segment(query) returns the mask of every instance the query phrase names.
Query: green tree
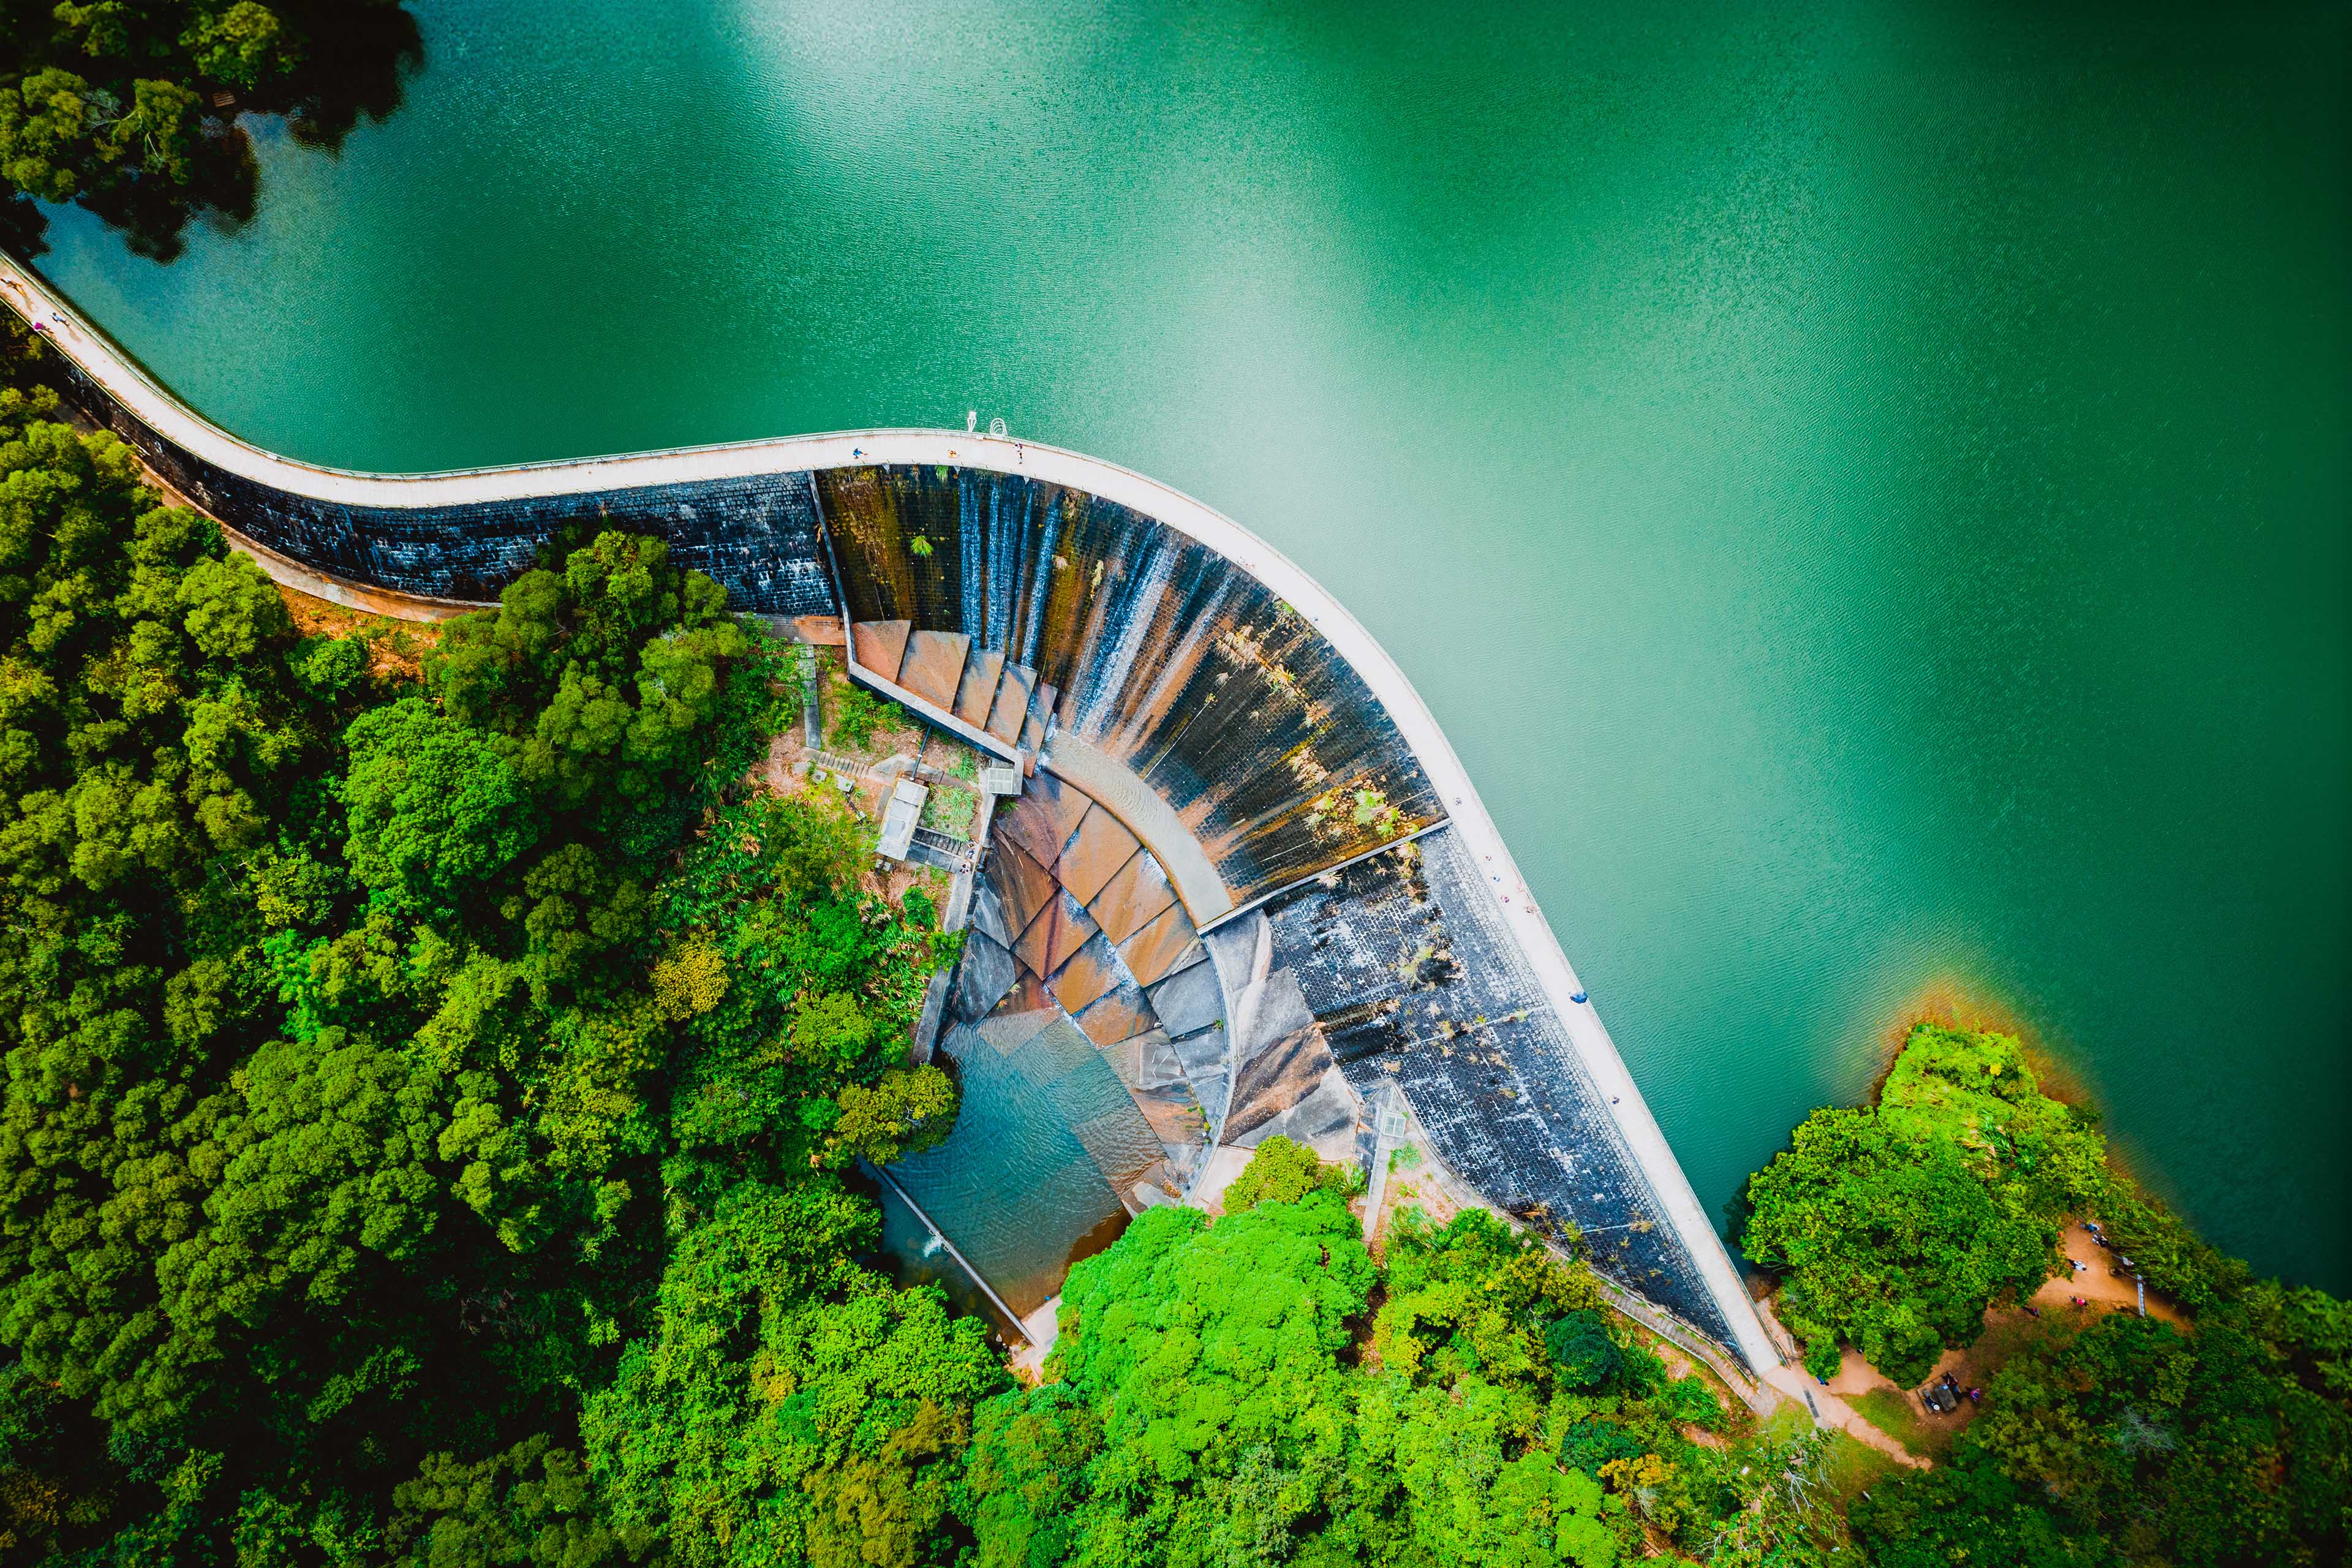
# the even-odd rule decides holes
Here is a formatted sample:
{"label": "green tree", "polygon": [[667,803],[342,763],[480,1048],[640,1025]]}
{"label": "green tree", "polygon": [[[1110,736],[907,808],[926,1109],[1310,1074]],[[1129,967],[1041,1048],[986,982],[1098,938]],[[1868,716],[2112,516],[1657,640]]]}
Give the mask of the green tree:
{"label": "green tree", "polygon": [[[893,1294],[847,1261],[874,1242],[873,1205],[809,1169],[823,1130],[875,1153],[936,1136],[953,1111],[929,1077],[888,1073],[930,967],[953,951],[930,924],[856,889],[866,844],[834,807],[756,798],[743,782],[768,721],[770,649],[653,541],[599,534],[468,623],[415,685],[379,684],[360,645],[299,637],[279,593],[200,515],[157,505],[121,444],[47,421],[54,399],[18,384],[0,390],[0,1529],[25,1551],[85,1549],[107,1560],[606,1562],[655,1551],[666,1523],[616,1520],[567,1448],[587,1395],[665,1321],[725,1319],[697,1269],[744,1279],[757,1331],[730,1339],[698,1390],[793,1375],[826,1391],[818,1447],[778,1459],[806,1552],[840,1554],[845,1529],[912,1545],[935,1540],[972,1400],[1002,1384],[978,1323],[952,1327],[937,1299]],[[776,1447],[753,1403],[740,1407],[752,1453]],[[94,6],[75,24],[100,39],[112,23]]]}
{"label": "green tree", "polygon": [[1752,1260],[1784,1276],[1783,1315],[1827,1364],[1838,1339],[1854,1344],[1874,1365],[1901,1384],[1922,1380],[1942,1350],[1972,1342],[1988,1304],[2031,1294],[2053,1269],[2064,1215],[2097,1191],[2105,1152],[2095,1134],[2040,1092],[2015,1042],[2003,1037],[1966,1035],[1924,1026],[1916,1031],[1873,1110],[1820,1110],[1796,1130],[1791,1147],[1750,1180],[1743,1247]]}
{"label": "green tree", "polygon": [[1221,1203],[1227,1214],[1244,1212],[1262,1201],[1293,1203],[1328,1183],[1336,1191],[1340,1181],[1336,1170],[1327,1171],[1313,1150],[1278,1134],[1263,1140],[1241,1173],[1228,1184]]}
{"label": "green tree", "polygon": [[464,1463],[447,1452],[428,1455],[415,1478],[394,1489],[384,1543],[394,1560],[420,1568],[599,1568],[643,1560],[651,1542],[642,1536],[625,1537],[606,1522],[579,1456],[541,1433],[478,1462]]}
{"label": "green tree", "polygon": [[[415,49],[415,23],[386,0],[65,0],[62,4],[12,6],[0,26],[0,189],[56,202],[79,201],[131,229],[134,247],[168,258],[187,216],[199,206],[250,216],[255,163],[243,137],[226,117],[206,121],[207,98],[222,89],[235,92],[246,106],[278,111],[302,110],[298,140],[333,144],[363,104],[381,113],[397,96],[385,89],[398,58]],[[20,210],[11,223],[24,244],[37,245],[38,219]]]}
{"label": "green tree", "polygon": [[957,1506],[974,1529],[977,1568],[1025,1568],[1066,1561],[1076,1553],[1083,1525],[1077,1508],[1084,1497],[1087,1468],[1102,1448],[1101,1420],[1091,1406],[1069,1384],[1055,1383],[991,1399],[978,1406],[970,1462]]}
{"label": "green tree", "polygon": [[670,1552],[683,1563],[866,1562],[879,1567],[919,1562],[948,1503],[953,1459],[965,1444],[971,1406],[1006,1383],[978,1320],[950,1318],[936,1290],[895,1291],[845,1258],[877,1235],[877,1211],[828,1178],[810,1178],[789,1189],[736,1189],[682,1241],[661,1282],[656,1331],[628,1347],[613,1384],[589,1398],[581,1421],[592,1469],[625,1528],[666,1531]]}
{"label": "green tree", "polygon": [[829,1129],[825,1146],[828,1158],[836,1163],[860,1158],[882,1165],[937,1145],[951,1131],[959,1099],[952,1080],[936,1066],[927,1064],[912,1070],[887,1070],[872,1088],[852,1083],[844,1087],[837,1097],[841,1114]]}

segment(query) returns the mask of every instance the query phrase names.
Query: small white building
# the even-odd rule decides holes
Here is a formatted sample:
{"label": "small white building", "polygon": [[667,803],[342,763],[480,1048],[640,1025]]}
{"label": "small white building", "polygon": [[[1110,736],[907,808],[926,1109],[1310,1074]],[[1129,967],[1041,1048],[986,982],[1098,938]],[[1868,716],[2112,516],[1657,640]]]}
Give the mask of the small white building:
{"label": "small white building", "polygon": [[903,777],[895,784],[888,800],[878,842],[879,854],[888,858],[902,861],[907,859],[928,798],[928,788]]}

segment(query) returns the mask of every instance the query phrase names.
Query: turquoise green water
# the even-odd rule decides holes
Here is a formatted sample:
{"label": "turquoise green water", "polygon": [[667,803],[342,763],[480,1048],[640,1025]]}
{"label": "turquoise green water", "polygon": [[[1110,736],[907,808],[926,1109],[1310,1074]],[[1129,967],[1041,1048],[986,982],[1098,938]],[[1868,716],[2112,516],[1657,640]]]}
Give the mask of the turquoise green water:
{"label": "turquoise green water", "polygon": [[1018,433],[1120,460],[1204,498],[1289,551],[1367,622],[1423,689],[1482,787],[1706,1203],[1719,1205],[1810,1105],[1864,1092],[1889,1024],[1919,994],[1951,990],[2016,1016],[2097,1097],[2129,1155],[2221,1242],[2294,1278],[2352,1288],[2347,795],[2352,241],[2343,8],[1967,5],[1486,8],[1202,1],[1122,17],[1093,5],[582,0],[553,7],[419,3],[426,56],[400,111],[326,158],[259,126],[260,212],[159,268],[71,213],[54,219],[46,271],[203,411],[271,448],[353,467],[412,469],[998,414]]}

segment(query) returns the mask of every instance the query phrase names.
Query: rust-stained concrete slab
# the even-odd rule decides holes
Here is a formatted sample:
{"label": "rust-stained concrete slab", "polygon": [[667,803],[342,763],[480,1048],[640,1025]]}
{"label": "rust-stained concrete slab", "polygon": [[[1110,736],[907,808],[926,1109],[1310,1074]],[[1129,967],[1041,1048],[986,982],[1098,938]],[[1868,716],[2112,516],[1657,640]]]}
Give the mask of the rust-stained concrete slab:
{"label": "rust-stained concrete slab", "polygon": [[1183,1065],[1164,1028],[1154,1027],[1103,1048],[1103,1056],[1132,1093],[1139,1094],[1187,1082]]}
{"label": "rust-stained concrete slab", "polygon": [[897,683],[940,709],[952,710],[963,671],[970,638],[964,635],[921,630],[910,634]]}
{"label": "rust-stained concrete slab", "polygon": [[[1245,988],[1226,1021],[1234,1037],[1234,1058],[1244,1070],[1261,1051],[1316,1023],[1314,1013],[1307,1001],[1298,977],[1288,968],[1276,969]],[[1236,1094],[1240,1094],[1244,1082],[1236,1080]]]}
{"label": "rust-stained concrete slab", "polygon": [[1208,923],[1231,911],[1236,904],[1204,850],[1172,806],[1125,764],[1065,731],[1058,732],[1045,763],[1113,813],[1159,859],[1196,926]]}
{"label": "rust-stained concrete slab", "polygon": [[[1189,1152],[1196,1152],[1206,1144],[1205,1116],[1189,1092],[1181,1088],[1159,1093],[1139,1094],[1135,1098],[1138,1108],[1173,1161]],[[1188,1167],[1192,1161],[1181,1160]]]}
{"label": "rust-stained concrete slab", "polygon": [[1140,984],[1150,985],[1203,959],[1206,952],[1181,906],[1174,904],[1121,945],[1122,959]]}
{"label": "rust-stained concrete slab", "polygon": [[1020,746],[1033,753],[1038,751],[1043,743],[1058,694],[1057,689],[1050,683],[1040,683],[1032,694],[1021,734]]}
{"label": "rust-stained concrete slab", "polygon": [[976,932],[968,932],[949,1005],[953,1017],[973,1020],[986,1016],[1012,987],[1017,972],[1013,954],[985,936]]}
{"label": "rust-stained concrete slab", "polygon": [[1146,849],[1133,856],[1087,903],[1089,911],[1114,944],[1122,943],[1175,905],[1174,891],[1156,859]]}
{"label": "rust-stained concrete slab", "polygon": [[[799,616],[783,624],[780,633],[788,641],[814,646],[843,647],[845,641],[841,616],[828,614]],[[775,625],[778,617],[769,617],[771,625]]]}
{"label": "rust-stained concrete slab", "polygon": [[1115,952],[1097,931],[1053,975],[1049,987],[1066,1010],[1075,1016],[1116,986],[1121,977]]}
{"label": "rust-stained concrete slab", "polygon": [[887,679],[896,680],[911,632],[911,623],[905,620],[857,622],[853,627],[854,643],[853,652],[856,664]]}
{"label": "rust-stained concrete slab", "polygon": [[1051,977],[1098,931],[1090,917],[1064,890],[1034,919],[1020,939],[1016,951],[1022,963],[1035,973]]}
{"label": "rust-stained concrete slab", "polygon": [[1181,1038],[1213,1025],[1224,1023],[1223,1000],[1213,966],[1204,962],[1194,964],[1147,990],[1155,1012],[1172,1036]]}
{"label": "rust-stained concrete slab", "polygon": [[1321,1029],[1310,1019],[1305,1026],[1291,1031],[1265,1046],[1241,1066],[1233,1087],[1231,1106],[1221,1139],[1227,1143],[1248,1142],[1248,1135],[1300,1102],[1319,1085],[1326,1072],[1335,1066]]}
{"label": "rust-stained concrete slab", "polygon": [[1137,852],[1139,842],[1112,813],[1098,805],[1086,815],[1062,851],[1058,875],[1064,886],[1081,904],[1089,904]]}
{"label": "rust-stained concrete slab", "polygon": [[953,707],[957,717],[976,727],[985,728],[992,706],[1004,657],[1001,651],[982,649],[970,653],[961,674]]}
{"label": "rust-stained concrete slab", "polygon": [[1017,932],[1017,927],[1008,921],[1003,898],[990,877],[978,877],[972,880],[968,924],[970,928],[985,935],[1010,950]]}
{"label": "rust-stained concrete slab", "polygon": [[1058,898],[1060,889],[1051,875],[1019,842],[1008,835],[1000,837],[992,854],[987,879],[1003,899],[1004,926],[1013,935],[1010,945],[1015,945],[1037,914]]}
{"label": "rust-stained concrete slab", "polygon": [[984,722],[990,732],[1010,744],[1018,744],[1024,722],[1027,714],[1031,691],[1035,680],[1035,670],[1012,664],[1003,669],[992,708]]}
{"label": "rust-stained concrete slab", "polygon": [[1155,1027],[1157,1021],[1139,986],[1125,973],[1117,973],[1112,985],[1077,1015],[1076,1021],[1097,1046],[1107,1047]]}
{"label": "rust-stained concrete slab", "polygon": [[1226,1058],[1226,1035],[1220,1024],[1172,1039],[1170,1046],[1182,1064],[1186,1078],[1205,1113],[1214,1121],[1224,1115],[1229,1094]]}
{"label": "rust-stained concrete slab", "polygon": [[1015,959],[1015,981],[997,1006],[998,1013],[1034,1012],[1055,1013],[1058,1007],[1042,979],[1019,964]]}
{"label": "rust-stained concrete slab", "polygon": [[1026,781],[1022,794],[1013,799],[996,823],[997,835],[1021,844],[1040,865],[1050,870],[1057,867],[1062,847],[1095,802],[1078,787],[1043,771]]}
{"label": "rust-stained concrete slab", "polygon": [[1235,1133],[1230,1121],[1223,1142],[1252,1149],[1267,1138],[1281,1135],[1314,1149],[1324,1160],[1337,1162],[1360,1159],[1358,1145],[1362,1106],[1337,1065],[1328,1068],[1308,1092],[1277,1115],[1255,1121],[1247,1130]]}

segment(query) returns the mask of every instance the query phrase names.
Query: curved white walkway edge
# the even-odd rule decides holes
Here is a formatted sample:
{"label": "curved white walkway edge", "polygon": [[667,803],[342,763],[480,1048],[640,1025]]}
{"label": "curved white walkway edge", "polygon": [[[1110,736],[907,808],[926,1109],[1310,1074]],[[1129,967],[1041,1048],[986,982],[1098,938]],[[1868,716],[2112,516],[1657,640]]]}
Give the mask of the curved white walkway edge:
{"label": "curved white walkway edge", "polygon": [[1355,668],[1411,746],[1488,879],[1488,889],[1528,959],[1738,1342],[1734,1347],[1759,1373],[1780,1364],[1735,1268],[1606,1030],[1572,969],[1447,738],[1411,683],[1381,646],[1311,577],[1267,542],[1200,502],[1123,467],[1064,449],[982,435],[915,429],[876,429],[614,457],[411,475],[368,474],[278,458],[234,437],[191,411],[29,272],[0,257],[0,298],[46,327],[55,344],[128,410],[193,456],[260,484],[310,497],[375,508],[436,507],[793,471],[886,465],[945,465],[1030,477],[1115,501],[1193,538],[1253,574],[1307,618]]}

